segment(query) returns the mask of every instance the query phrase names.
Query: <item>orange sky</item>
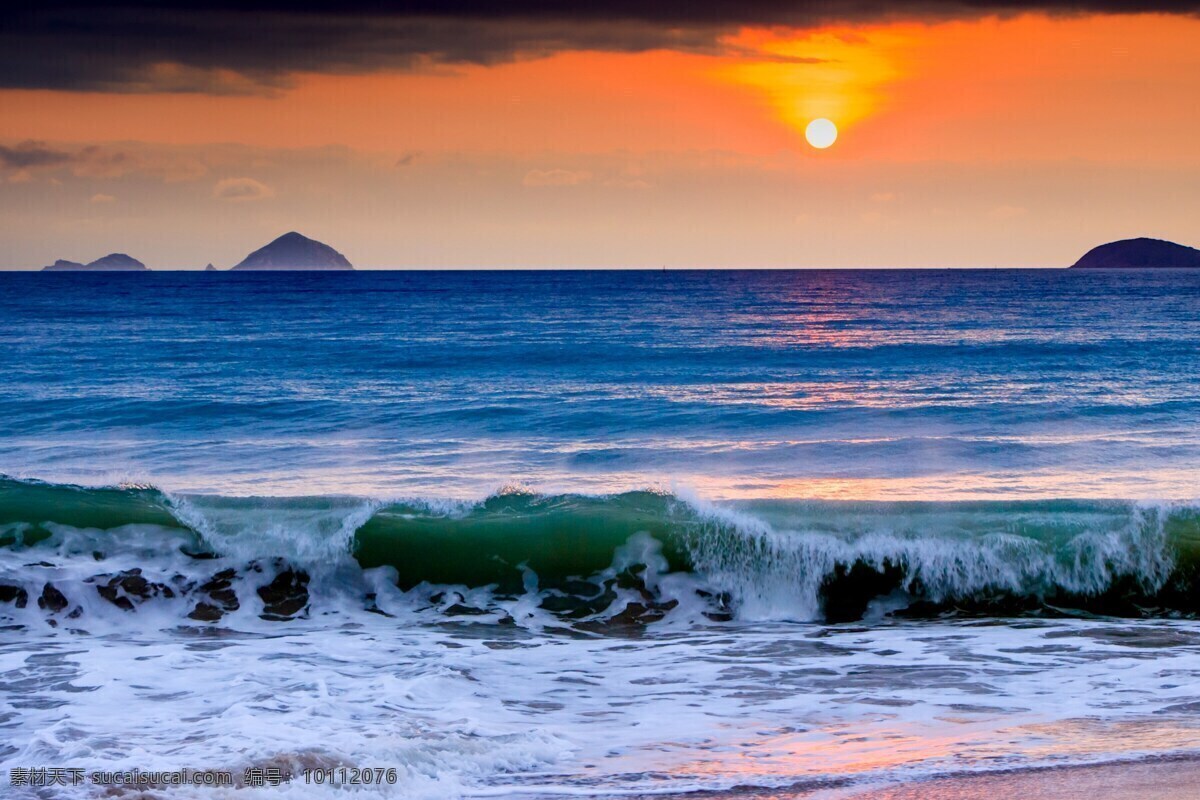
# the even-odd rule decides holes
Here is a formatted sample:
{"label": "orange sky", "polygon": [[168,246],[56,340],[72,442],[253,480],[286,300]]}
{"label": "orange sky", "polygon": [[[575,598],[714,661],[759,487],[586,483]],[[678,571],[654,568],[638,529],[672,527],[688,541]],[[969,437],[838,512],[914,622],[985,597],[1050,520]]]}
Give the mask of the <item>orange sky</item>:
{"label": "orange sky", "polygon": [[[348,161],[378,167],[421,162],[431,182],[436,171],[470,189],[470,181],[513,170],[512,196],[551,185],[564,189],[620,183],[676,200],[668,189],[724,193],[723,207],[706,211],[706,218],[721,220],[746,257],[734,266],[777,265],[796,231],[782,231],[758,251],[745,238],[756,180],[776,191],[790,179],[806,195],[844,192],[852,182],[863,187],[859,198],[822,227],[853,249],[839,266],[896,264],[896,235],[877,236],[880,208],[896,200],[923,203],[930,219],[913,227],[905,258],[920,260],[913,243],[927,243],[929,264],[1058,263],[1084,244],[1093,189],[1059,199],[1063,223],[1057,247],[982,254],[937,244],[933,199],[946,208],[991,193],[999,198],[986,209],[995,235],[1020,236],[1027,204],[1003,167],[1071,169],[1085,163],[1137,179],[1142,197],[1153,196],[1158,175],[1200,169],[1200,46],[1200,19],[1169,16],[1082,16],[1059,18],[1029,15],[1016,18],[801,31],[745,30],[718,56],[662,51],[633,54],[570,52],[490,67],[474,66],[414,73],[296,76],[291,89],[251,96],[0,91],[0,144],[37,140],[70,152],[96,145],[139,154],[128,169],[103,170],[84,165],[9,170],[0,192],[0,216],[34,227],[7,242],[11,258],[37,259],[65,256],[37,239],[62,228],[64,209],[126,236],[144,226],[142,237],[163,263],[180,263],[153,234],[172,213],[168,192],[137,187],[135,179],[180,185],[179,213],[213,223],[229,218],[215,182],[245,179],[270,188],[259,197],[237,199],[238,233],[249,247],[272,225],[299,227],[308,219],[329,221],[323,195],[404,213],[412,199],[376,186],[355,188],[351,166],[293,162],[293,177],[308,188],[308,201],[286,192],[271,169],[306,149],[335,145]],[[499,238],[494,248],[473,245],[436,259],[447,266],[523,264],[520,242]],[[1136,217],[1137,230],[1188,239],[1188,230],[1161,230],[1173,218],[1141,201],[1138,209],[1096,208],[1097,219]],[[690,225],[663,225],[652,260],[688,265],[690,248],[669,246],[690,236]],[[347,234],[360,238],[375,265],[403,263],[404,255],[389,256],[391,240],[346,220]],[[826,152],[805,145],[802,125],[819,114],[839,124],[840,140]],[[619,232],[626,200],[616,196],[598,207]],[[927,165],[926,175],[979,176],[934,186],[903,165]],[[586,220],[556,216],[555,225],[589,230],[598,208],[588,207]],[[86,215],[63,200],[80,181],[89,207]],[[464,225],[462,199],[446,210],[447,226]],[[1160,184],[1164,203],[1183,201],[1174,182]],[[652,261],[617,249],[613,255],[640,267]],[[156,210],[135,207],[138,193],[156,196]],[[161,165],[174,158],[201,166],[173,171]],[[38,222],[29,203],[61,218]],[[487,203],[506,203],[500,189],[486,189]],[[1040,243],[1055,240],[1040,230],[1026,232]],[[817,265],[798,251],[795,266]],[[449,240],[449,230],[432,234],[438,243]],[[201,194],[214,207],[198,212]],[[687,170],[699,159],[707,168]]]}

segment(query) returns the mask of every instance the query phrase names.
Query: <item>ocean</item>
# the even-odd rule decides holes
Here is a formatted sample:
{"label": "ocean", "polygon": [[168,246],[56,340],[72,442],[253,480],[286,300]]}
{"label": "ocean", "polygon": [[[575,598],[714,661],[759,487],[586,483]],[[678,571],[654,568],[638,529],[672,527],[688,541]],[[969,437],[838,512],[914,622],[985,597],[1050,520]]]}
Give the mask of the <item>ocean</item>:
{"label": "ocean", "polygon": [[827,798],[899,782],[1200,755],[1200,271],[878,270],[44,274],[0,272],[0,781],[18,797],[323,798],[604,797],[758,790]]}

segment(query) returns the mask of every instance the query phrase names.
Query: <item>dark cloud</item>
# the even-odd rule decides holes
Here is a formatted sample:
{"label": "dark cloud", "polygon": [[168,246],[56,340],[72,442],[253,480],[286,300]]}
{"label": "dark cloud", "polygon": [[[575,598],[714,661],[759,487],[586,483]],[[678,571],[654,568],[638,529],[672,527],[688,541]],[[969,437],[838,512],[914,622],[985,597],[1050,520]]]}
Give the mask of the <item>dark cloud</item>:
{"label": "dark cloud", "polygon": [[108,4],[62,0],[4,2],[4,18],[0,30],[0,87],[100,90],[230,93],[269,92],[285,86],[294,72],[352,73],[384,69],[413,69],[435,64],[489,63],[575,48],[632,52],[661,48],[717,53],[721,36],[745,25],[791,26],[914,18],[939,19],[1037,11],[1056,13],[1156,11],[1193,14],[1200,11],[1200,0],[850,0],[608,0],[602,3],[565,0],[356,0],[291,3],[272,0],[214,0],[210,2],[123,0]]}
{"label": "dark cloud", "polygon": [[21,169],[36,167],[58,166],[70,162],[73,158],[72,154],[62,151],[52,149],[39,142],[31,141],[26,141],[13,146],[6,146],[0,145],[0,167],[6,168]]}
{"label": "dark cloud", "polygon": [[210,168],[200,155],[168,149],[143,147],[131,149],[106,145],[88,145],[66,149],[60,149],[43,142],[29,140],[14,144],[0,144],[0,170],[9,170],[27,180],[35,174],[45,174],[55,176],[71,175],[91,179],[113,179],[133,175],[153,177],[169,183],[198,180],[209,174]]}

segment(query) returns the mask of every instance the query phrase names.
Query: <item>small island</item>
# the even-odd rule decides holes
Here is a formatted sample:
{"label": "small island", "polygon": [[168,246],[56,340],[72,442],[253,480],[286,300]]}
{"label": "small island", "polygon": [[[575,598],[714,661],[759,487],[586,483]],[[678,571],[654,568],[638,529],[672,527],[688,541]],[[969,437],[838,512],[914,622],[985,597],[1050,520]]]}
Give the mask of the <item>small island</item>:
{"label": "small island", "polygon": [[326,244],[306,237],[296,232],[289,232],[250,254],[231,270],[273,270],[277,271],[296,270],[312,271],[317,270],[354,270],[353,266],[346,257]]}
{"label": "small island", "polygon": [[1149,238],[1136,238],[1108,243],[1092,248],[1070,268],[1077,269],[1200,269],[1200,250],[1168,241]]}
{"label": "small island", "polygon": [[81,271],[85,272],[138,271],[148,271],[146,265],[138,260],[122,253],[113,253],[86,264],[60,259],[50,265],[43,267],[41,271]]}

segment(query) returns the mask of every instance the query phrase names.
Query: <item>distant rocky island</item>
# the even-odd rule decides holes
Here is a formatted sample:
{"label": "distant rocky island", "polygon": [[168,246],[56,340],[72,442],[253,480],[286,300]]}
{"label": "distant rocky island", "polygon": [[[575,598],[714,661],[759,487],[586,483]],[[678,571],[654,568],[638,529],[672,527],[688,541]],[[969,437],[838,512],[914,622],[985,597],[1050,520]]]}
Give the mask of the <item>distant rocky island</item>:
{"label": "distant rocky island", "polygon": [[1086,269],[1148,269],[1153,268],[1200,269],[1200,250],[1168,241],[1149,238],[1136,238],[1112,242],[1095,247],[1078,260],[1071,268]]}
{"label": "distant rocky island", "polygon": [[[354,270],[353,266],[346,257],[328,245],[304,236],[296,232],[289,232],[248,255],[232,269],[242,271],[265,270],[281,271],[298,270],[310,271],[325,270]],[[50,265],[43,267],[42,271],[106,272],[111,271],[148,271],[146,264],[123,253],[113,253],[88,263],[59,259]],[[210,262],[203,271],[218,271]]]}
{"label": "distant rocky island", "polygon": [[83,271],[87,272],[114,271],[144,271],[148,270],[145,264],[123,253],[113,253],[86,264],[60,259],[50,265],[43,267],[41,271]]}
{"label": "distant rocky island", "polygon": [[250,254],[231,270],[354,270],[353,266],[343,255],[324,243],[308,238],[296,232],[289,232]]}

